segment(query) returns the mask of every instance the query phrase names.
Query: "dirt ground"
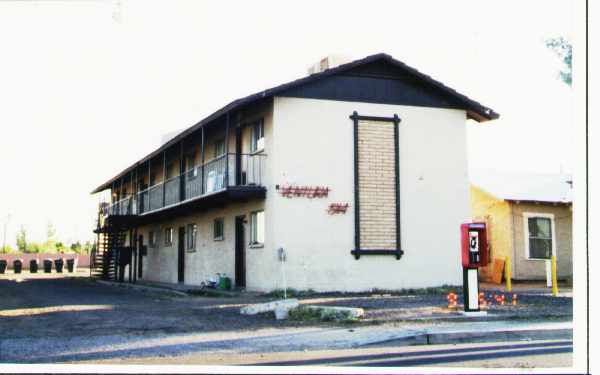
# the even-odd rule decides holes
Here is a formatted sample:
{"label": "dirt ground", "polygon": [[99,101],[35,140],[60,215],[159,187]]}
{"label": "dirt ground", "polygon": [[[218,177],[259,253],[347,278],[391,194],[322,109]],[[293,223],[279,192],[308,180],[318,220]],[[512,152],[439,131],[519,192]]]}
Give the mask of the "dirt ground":
{"label": "dirt ground", "polygon": [[[191,296],[184,297],[158,292],[146,292],[99,284],[89,279],[84,270],[75,274],[52,275],[6,274],[0,276],[0,362],[66,362],[79,357],[68,354],[75,348],[102,348],[116,358],[131,342],[138,343],[142,340],[152,340],[157,336],[170,341],[169,336],[194,335],[201,340],[208,337],[215,342],[251,332],[256,335],[270,335],[276,332],[294,332],[326,327],[344,327],[342,323],[313,321],[278,321],[270,314],[251,316],[240,316],[239,309],[247,304],[270,301],[273,297],[250,295],[229,298]],[[351,326],[367,326],[371,324],[390,324],[425,318],[437,319],[459,317],[458,312],[447,308],[446,294],[406,295],[342,295],[320,295],[301,298],[301,303],[361,307],[365,309],[365,319]],[[542,294],[520,294],[517,305],[491,305],[489,312],[496,315],[541,318],[555,316],[561,319],[570,319],[572,314],[572,298],[552,298]],[[99,354],[86,358],[104,358]],[[54,355],[44,355],[50,352],[59,353]]]}

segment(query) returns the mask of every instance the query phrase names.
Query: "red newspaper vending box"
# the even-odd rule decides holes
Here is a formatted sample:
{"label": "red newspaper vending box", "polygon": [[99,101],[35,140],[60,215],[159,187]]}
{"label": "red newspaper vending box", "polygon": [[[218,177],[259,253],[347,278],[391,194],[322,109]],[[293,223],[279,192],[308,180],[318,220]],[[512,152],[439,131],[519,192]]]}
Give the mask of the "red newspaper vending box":
{"label": "red newspaper vending box", "polygon": [[466,223],[461,225],[461,240],[462,266],[465,268],[478,268],[487,265],[488,261],[488,250],[486,224],[481,222],[474,223]]}

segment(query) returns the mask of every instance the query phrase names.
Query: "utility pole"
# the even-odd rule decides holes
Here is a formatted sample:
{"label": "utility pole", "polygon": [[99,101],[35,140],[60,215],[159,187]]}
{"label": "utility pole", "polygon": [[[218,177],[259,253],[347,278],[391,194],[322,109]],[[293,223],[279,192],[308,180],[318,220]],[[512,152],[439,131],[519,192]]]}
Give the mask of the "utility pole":
{"label": "utility pole", "polygon": [[4,223],[3,237],[3,241],[2,252],[4,252],[6,248],[6,238],[8,222],[10,221],[11,216],[12,215],[8,214]]}

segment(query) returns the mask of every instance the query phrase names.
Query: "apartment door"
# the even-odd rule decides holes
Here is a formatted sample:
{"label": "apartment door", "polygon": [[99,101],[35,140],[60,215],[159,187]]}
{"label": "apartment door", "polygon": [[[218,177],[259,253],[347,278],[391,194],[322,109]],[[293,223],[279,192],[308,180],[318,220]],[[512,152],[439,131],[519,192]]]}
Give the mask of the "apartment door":
{"label": "apartment door", "polygon": [[245,242],[245,230],[244,226],[245,220],[245,215],[235,217],[235,283],[237,287],[242,288],[246,287],[246,265]]}
{"label": "apartment door", "polygon": [[183,284],[184,280],[185,260],[185,227],[179,227],[178,244],[178,282]]}

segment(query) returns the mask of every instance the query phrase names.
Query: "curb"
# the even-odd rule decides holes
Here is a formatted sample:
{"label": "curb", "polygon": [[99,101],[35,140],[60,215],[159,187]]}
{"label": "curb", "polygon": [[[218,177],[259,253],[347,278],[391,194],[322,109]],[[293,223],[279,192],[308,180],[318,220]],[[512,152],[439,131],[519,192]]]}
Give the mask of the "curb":
{"label": "curb", "polygon": [[166,288],[153,287],[133,284],[125,283],[114,282],[102,280],[96,280],[97,283],[108,286],[125,288],[139,291],[144,292],[144,291],[166,293],[173,294],[179,296],[188,297],[189,295],[187,293]]}
{"label": "curb", "polygon": [[532,330],[525,329],[523,330],[509,330],[482,332],[481,331],[424,333],[370,342],[359,345],[357,346],[369,346],[385,344],[395,344],[401,346],[464,343],[507,341],[555,340],[556,339],[573,339],[573,329],[554,329]]}

